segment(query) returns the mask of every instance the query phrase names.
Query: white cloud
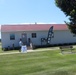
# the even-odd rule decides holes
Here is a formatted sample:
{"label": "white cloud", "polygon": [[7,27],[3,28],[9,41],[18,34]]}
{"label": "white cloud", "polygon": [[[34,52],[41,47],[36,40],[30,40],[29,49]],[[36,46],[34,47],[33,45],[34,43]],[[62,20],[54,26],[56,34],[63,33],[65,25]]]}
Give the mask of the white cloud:
{"label": "white cloud", "polygon": [[50,22],[48,23],[36,23],[39,24],[58,24],[55,22]]}
{"label": "white cloud", "polygon": [[15,24],[19,25],[24,24],[30,25],[28,24],[58,24],[55,22],[51,22],[47,23],[43,22],[30,22],[32,23],[28,22],[30,23],[9,23],[5,25],[17,25]]}
{"label": "white cloud", "polygon": [[32,23],[27,23],[30,24],[58,24],[55,22],[51,22],[47,23],[43,22],[36,22]]}
{"label": "white cloud", "polygon": [[56,22],[52,22],[49,24],[58,24]]}

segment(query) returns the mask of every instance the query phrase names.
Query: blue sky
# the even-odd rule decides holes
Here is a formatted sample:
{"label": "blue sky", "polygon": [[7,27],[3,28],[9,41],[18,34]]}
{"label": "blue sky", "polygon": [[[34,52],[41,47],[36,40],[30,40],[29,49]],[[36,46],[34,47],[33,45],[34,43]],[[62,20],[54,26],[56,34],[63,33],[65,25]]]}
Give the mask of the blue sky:
{"label": "blue sky", "polygon": [[56,7],[55,2],[55,0],[0,0],[0,25],[3,24],[7,24],[18,23],[16,24],[21,23],[36,23],[34,22],[41,23],[56,23],[60,24],[61,23],[65,23],[63,22],[68,20],[65,15],[60,9]]}

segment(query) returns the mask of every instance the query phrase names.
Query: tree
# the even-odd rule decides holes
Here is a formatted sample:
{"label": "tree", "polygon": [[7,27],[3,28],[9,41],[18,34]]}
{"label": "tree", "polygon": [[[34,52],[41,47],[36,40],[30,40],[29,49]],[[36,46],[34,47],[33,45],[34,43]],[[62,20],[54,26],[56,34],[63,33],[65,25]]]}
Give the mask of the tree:
{"label": "tree", "polygon": [[76,34],[76,0],[55,0],[55,2],[56,6],[60,8],[61,10],[62,11],[63,11],[66,16],[69,16],[69,21],[71,22],[65,22],[71,31],[72,33]]}

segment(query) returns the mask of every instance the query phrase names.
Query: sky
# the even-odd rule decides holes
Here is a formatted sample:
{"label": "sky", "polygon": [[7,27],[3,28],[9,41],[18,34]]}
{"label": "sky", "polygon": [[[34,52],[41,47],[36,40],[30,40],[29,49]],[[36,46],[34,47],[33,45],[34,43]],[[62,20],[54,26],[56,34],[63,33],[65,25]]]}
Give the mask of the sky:
{"label": "sky", "polygon": [[[68,21],[68,19],[62,11],[57,7],[56,8],[55,1],[56,0],[0,0],[0,26],[4,24],[15,24],[30,23],[28,24],[33,23],[37,23],[44,24],[42,23],[49,24],[62,24],[65,22],[63,21]],[[1,37],[1,32],[0,34],[0,39]]]}
{"label": "sky", "polygon": [[39,23],[53,23],[58,24],[65,23],[63,22],[68,20],[64,13],[57,7],[56,8],[55,1],[56,0],[0,0],[0,25],[5,24],[12,24],[13,22],[13,24],[28,23],[36,23],[34,22]]}

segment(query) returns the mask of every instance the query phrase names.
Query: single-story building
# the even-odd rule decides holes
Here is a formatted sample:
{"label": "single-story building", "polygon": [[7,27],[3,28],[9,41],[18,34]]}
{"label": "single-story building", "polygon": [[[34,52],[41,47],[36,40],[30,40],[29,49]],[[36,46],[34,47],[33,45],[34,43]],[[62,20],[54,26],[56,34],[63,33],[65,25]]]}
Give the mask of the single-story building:
{"label": "single-story building", "polygon": [[9,24],[11,25],[1,25],[1,36],[2,48],[12,47],[11,48],[14,46],[15,47],[19,47],[19,40],[22,39],[24,43],[28,46],[29,44],[29,38],[35,47],[36,46],[46,45],[46,42],[45,41],[41,42],[41,38],[47,38],[49,29],[52,25],[53,27],[54,37],[52,38],[51,39],[50,43],[51,45],[56,44],[63,44],[68,43],[66,44],[72,43],[76,43],[76,37],[71,33],[66,24],[13,24],[15,25]]}

